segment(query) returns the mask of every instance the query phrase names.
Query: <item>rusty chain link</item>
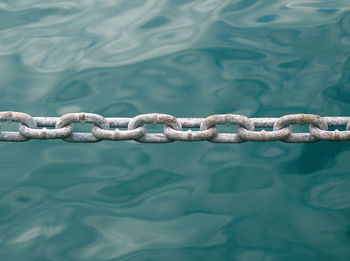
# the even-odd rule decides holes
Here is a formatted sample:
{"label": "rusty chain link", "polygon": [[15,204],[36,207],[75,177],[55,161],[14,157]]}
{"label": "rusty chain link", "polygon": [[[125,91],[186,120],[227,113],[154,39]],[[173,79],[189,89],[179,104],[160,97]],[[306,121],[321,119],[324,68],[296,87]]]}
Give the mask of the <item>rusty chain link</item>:
{"label": "rusty chain link", "polygon": [[[6,141],[19,142],[31,139],[62,139],[69,142],[98,142],[104,140],[131,140],[148,143],[166,143],[174,141],[207,141],[215,143],[239,143],[247,141],[281,141],[291,143],[315,142],[320,140],[335,141],[341,141],[350,140],[350,117],[323,117],[311,114],[296,114],[286,115],[279,118],[249,118],[241,115],[229,114],[213,115],[206,118],[177,118],[171,115],[154,113],[138,115],[133,118],[106,118],[100,115],[91,113],[71,113],[58,117],[33,117],[27,114],[20,112],[5,111],[0,113],[0,122],[18,122],[18,131],[2,131],[0,125],[0,141]],[[77,132],[73,130],[76,123],[87,124],[92,124],[90,132]],[[292,132],[294,124],[309,126],[309,131],[304,133]],[[147,131],[147,124],[164,125],[162,132],[153,132]],[[236,126],[236,131],[224,132],[218,130],[219,125]],[[346,130],[329,130],[329,127],[342,128]]]}

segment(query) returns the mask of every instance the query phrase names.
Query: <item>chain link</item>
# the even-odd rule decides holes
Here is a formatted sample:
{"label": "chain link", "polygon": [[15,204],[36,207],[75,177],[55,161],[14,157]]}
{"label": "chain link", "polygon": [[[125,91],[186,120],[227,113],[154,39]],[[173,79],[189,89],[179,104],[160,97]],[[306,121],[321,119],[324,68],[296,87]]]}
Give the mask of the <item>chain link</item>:
{"label": "chain link", "polygon": [[[245,130],[250,131],[254,129],[254,125],[252,121],[248,118],[241,115],[225,114],[223,115],[214,115],[210,116],[203,120],[200,126],[200,130],[207,130],[212,128],[216,128],[217,125],[227,125],[225,126],[234,125],[238,125],[237,129],[238,133],[241,128]],[[233,133],[217,133],[215,136],[211,137],[211,142],[222,143],[238,143],[243,142],[247,140],[239,134]]]}
{"label": "chain link", "polygon": [[[18,122],[22,125],[28,127],[32,129],[36,129],[37,125],[34,119],[29,115],[24,113],[18,112],[4,111],[6,112],[0,112],[0,122]],[[11,141],[16,142],[25,141],[29,139],[29,137],[24,136],[19,132],[11,132],[1,131],[0,129],[0,141]]]}
{"label": "chain link", "polygon": [[[55,129],[66,128],[73,128],[72,123],[82,123],[80,124],[88,123],[92,123],[97,127],[104,130],[109,130],[109,124],[107,120],[103,116],[96,114],[91,113],[87,113],[81,112],[83,113],[72,113],[66,114],[60,117],[60,119],[56,122]],[[73,142],[97,142],[102,140],[94,135],[93,128],[91,133],[75,133],[73,132],[62,139],[66,141]]]}
{"label": "chain link", "polygon": [[[213,115],[206,118],[177,118],[171,115],[154,113],[138,115],[133,118],[106,118],[100,115],[91,113],[71,113],[58,117],[33,117],[25,113],[6,111],[0,113],[0,122],[19,122],[18,131],[4,131],[0,129],[0,141],[22,142],[31,139],[62,139],[69,142],[98,142],[104,140],[131,140],[149,143],[166,143],[176,141],[207,141],[217,143],[239,143],[249,141],[280,141],[294,143],[314,142],[322,140],[331,141],[343,141],[350,140],[350,117],[323,117],[311,114],[296,114],[286,115],[279,118],[249,118],[241,115],[229,114]],[[76,123],[85,124],[89,122],[92,126],[90,132],[77,132],[73,130]],[[147,124],[164,125],[163,131],[155,133],[147,130]],[[309,126],[309,131],[302,133],[293,132],[293,126],[296,124]],[[219,132],[218,125],[236,126],[237,130],[227,133]],[[330,131],[329,127],[344,128],[346,129]],[[257,128],[263,128],[259,132]]]}

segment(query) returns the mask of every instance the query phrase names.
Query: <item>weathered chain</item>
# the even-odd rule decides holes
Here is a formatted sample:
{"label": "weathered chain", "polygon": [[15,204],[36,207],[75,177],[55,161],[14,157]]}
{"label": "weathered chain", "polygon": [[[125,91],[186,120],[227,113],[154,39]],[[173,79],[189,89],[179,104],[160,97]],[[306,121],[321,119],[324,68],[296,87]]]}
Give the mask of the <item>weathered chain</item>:
{"label": "weathered chain", "polygon": [[[216,143],[239,143],[247,141],[280,141],[294,143],[315,142],[320,140],[337,141],[350,140],[350,117],[323,117],[311,114],[296,114],[286,115],[279,118],[250,118],[240,115],[229,114],[213,115],[206,118],[177,118],[171,115],[154,113],[139,115],[133,118],[106,118],[100,115],[91,113],[71,113],[58,117],[33,117],[25,113],[5,111],[0,113],[0,122],[19,122],[18,131],[0,131],[0,141],[7,141],[18,142],[33,139],[62,139],[69,142],[98,142],[104,140],[131,140],[149,143],[165,143],[175,141],[208,141]],[[91,132],[74,132],[75,123],[92,123]],[[159,133],[147,132],[146,124],[164,125],[163,131]],[[309,132],[303,133],[293,132],[292,124],[309,125]],[[236,130],[229,133],[219,132],[218,125],[236,126]],[[346,130],[329,130],[329,127],[341,127]],[[267,131],[266,128],[273,128]]]}

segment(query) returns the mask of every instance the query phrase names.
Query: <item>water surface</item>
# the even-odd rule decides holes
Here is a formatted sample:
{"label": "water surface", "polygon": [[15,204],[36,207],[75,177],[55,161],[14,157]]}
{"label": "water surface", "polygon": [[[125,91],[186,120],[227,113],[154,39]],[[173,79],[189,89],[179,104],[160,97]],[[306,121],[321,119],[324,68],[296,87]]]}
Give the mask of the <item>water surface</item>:
{"label": "water surface", "polygon": [[[227,144],[196,143],[140,144],[133,142],[103,142],[96,144],[72,144],[61,141],[32,141],[23,143],[0,143],[0,260],[31,260],[35,261],[74,260],[170,260],[299,261],[350,260],[350,205],[349,142],[304,144],[261,143]],[[331,116],[349,116],[350,106],[350,3],[345,0],[326,1],[318,0],[175,0],[73,1],[9,0],[0,3],[0,110],[22,111],[36,116],[58,116],[68,112],[86,111],[109,116],[131,117],[141,113],[159,112],[181,117],[201,117],[221,113],[234,113],[254,117],[271,117],[300,112]]]}

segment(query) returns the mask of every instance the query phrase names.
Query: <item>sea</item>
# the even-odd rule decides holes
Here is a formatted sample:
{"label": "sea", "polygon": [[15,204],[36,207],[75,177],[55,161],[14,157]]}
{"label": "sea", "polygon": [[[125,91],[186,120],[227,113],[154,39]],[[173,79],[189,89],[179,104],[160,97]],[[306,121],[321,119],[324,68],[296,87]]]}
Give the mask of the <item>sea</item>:
{"label": "sea", "polygon": [[[0,260],[9,261],[270,261],[350,261],[350,145],[347,141],[292,144],[280,142],[248,142],[237,144],[218,144],[207,142],[176,142],[165,144],[148,144],[131,141],[105,141],[97,143],[71,143],[60,140],[32,140],[25,142],[0,142]],[[297,113],[308,113],[323,116],[350,116],[350,0],[26,0],[2,0],[0,4],[0,111],[19,111],[35,116],[57,117],[72,112],[88,112],[110,117],[133,117],[140,114],[158,112],[180,117],[205,117],[215,114],[238,114],[250,117],[276,117]],[[18,124],[1,122],[1,131],[18,128]],[[76,129],[90,130],[92,124],[75,124]]]}

